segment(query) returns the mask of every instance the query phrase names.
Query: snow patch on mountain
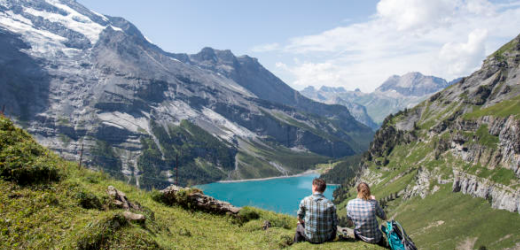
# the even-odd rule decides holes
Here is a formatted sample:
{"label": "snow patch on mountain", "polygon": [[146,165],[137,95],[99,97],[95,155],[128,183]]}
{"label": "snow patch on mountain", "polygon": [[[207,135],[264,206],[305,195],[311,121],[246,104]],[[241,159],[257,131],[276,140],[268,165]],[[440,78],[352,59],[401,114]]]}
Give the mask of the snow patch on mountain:
{"label": "snow patch on mountain", "polygon": [[94,22],[87,17],[83,15],[69,7],[61,4],[52,3],[57,7],[67,12],[68,14],[67,16],[59,15],[61,14],[47,12],[38,10],[31,8],[24,7],[24,12],[32,15],[41,17],[48,20],[52,22],[60,23],[66,27],[70,29],[78,32],[86,36],[90,40],[92,44],[95,44],[99,38],[100,34],[106,27]]}
{"label": "snow patch on mountain", "polygon": [[121,28],[110,25],[111,28],[116,31],[124,32]]}
{"label": "snow patch on mountain", "polygon": [[48,53],[55,54],[63,50],[65,47],[61,42],[65,41],[68,39],[63,37],[44,30],[40,30],[33,28],[31,21],[18,14],[15,14],[11,11],[7,11],[3,13],[0,12],[0,26],[8,30],[21,35],[31,46],[31,54],[46,54]]}

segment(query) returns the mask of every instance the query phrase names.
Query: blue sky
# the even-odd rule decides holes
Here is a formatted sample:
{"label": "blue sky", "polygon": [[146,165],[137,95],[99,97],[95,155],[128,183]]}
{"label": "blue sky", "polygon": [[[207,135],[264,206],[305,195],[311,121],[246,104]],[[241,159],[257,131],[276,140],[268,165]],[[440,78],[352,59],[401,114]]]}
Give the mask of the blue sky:
{"label": "blue sky", "polygon": [[359,89],[366,92],[372,91],[391,75],[400,75],[413,71],[442,77],[448,80],[469,74],[479,67],[486,56],[520,33],[520,1],[506,0],[497,1],[477,0],[343,0],[318,1],[314,0],[258,1],[228,0],[217,1],[187,0],[180,1],[164,0],[77,0],[91,9],[102,14],[123,17],[135,24],[149,39],[166,51],[180,53],[195,53],[207,46],[219,49],[230,49],[237,55],[247,54],[258,58],[263,65],[291,86],[299,90],[309,85],[319,87],[323,85]]}

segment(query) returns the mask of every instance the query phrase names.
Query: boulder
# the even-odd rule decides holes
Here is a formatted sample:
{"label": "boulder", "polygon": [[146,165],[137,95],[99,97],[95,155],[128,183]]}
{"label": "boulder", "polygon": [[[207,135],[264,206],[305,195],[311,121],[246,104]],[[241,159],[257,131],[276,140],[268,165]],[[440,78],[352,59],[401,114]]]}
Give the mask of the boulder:
{"label": "boulder", "polygon": [[169,205],[177,204],[181,206],[187,207],[218,214],[226,214],[237,215],[241,208],[233,206],[230,203],[218,200],[210,196],[204,195],[203,192],[197,189],[182,188],[174,185],[172,185],[160,191],[162,194],[161,200]]}
{"label": "boulder", "polygon": [[107,190],[107,192],[111,200],[112,205],[118,208],[129,209],[141,210],[141,206],[137,203],[133,203],[128,200],[125,193],[122,192],[118,190],[114,187],[113,186],[109,186]]}
{"label": "boulder", "polygon": [[141,223],[145,222],[146,218],[146,216],[141,214],[133,213],[129,211],[125,211],[123,215],[128,221]]}

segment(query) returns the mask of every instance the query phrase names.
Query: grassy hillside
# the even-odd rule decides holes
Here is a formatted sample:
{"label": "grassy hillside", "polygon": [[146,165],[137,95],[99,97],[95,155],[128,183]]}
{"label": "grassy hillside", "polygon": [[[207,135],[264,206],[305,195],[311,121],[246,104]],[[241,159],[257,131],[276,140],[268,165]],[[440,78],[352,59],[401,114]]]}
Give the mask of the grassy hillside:
{"label": "grassy hillside", "polygon": [[343,186],[335,191],[339,216],[346,216],[345,207],[348,201],[356,196],[354,185],[356,181],[364,181],[370,184],[373,193],[390,216],[401,222],[420,249],[520,249],[520,217],[518,204],[520,204],[520,132],[520,81],[517,76],[520,71],[520,35],[486,59],[482,68],[459,82],[436,94],[413,108],[388,116],[377,133],[369,150],[364,156],[356,177],[345,181]]}
{"label": "grassy hillside", "polygon": [[[35,143],[29,134],[17,128],[7,119],[0,117],[0,249],[243,249],[381,249],[376,246],[358,242],[341,241],[319,245],[312,245],[307,243],[291,245],[297,218],[253,208],[245,208],[235,217],[210,214],[177,206],[169,206],[156,201],[157,191],[144,191],[112,178],[107,174],[86,169],[79,169],[76,163],[64,161],[48,150]],[[125,193],[131,202],[139,203],[143,207],[143,211],[131,211],[143,214],[148,218],[144,223],[128,222],[123,215],[124,211],[110,205],[107,188],[110,185]],[[261,230],[265,219],[272,223],[272,227],[267,230]]]}

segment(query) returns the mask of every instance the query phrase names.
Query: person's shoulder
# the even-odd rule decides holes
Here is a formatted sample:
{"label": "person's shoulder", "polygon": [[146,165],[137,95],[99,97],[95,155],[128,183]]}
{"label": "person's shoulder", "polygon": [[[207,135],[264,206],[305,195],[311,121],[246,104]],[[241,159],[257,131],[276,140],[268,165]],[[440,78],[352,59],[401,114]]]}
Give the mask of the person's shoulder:
{"label": "person's shoulder", "polygon": [[347,204],[348,206],[348,204],[352,204],[359,203],[360,199],[359,198],[355,198],[353,199],[348,201]]}
{"label": "person's shoulder", "polygon": [[304,201],[312,200],[313,195],[312,197],[312,195],[308,196],[307,196],[302,199],[301,202],[306,202]]}
{"label": "person's shoulder", "polygon": [[335,207],[334,203],[330,200],[326,198],[325,199],[326,204],[330,207],[330,206],[334,206]]}

